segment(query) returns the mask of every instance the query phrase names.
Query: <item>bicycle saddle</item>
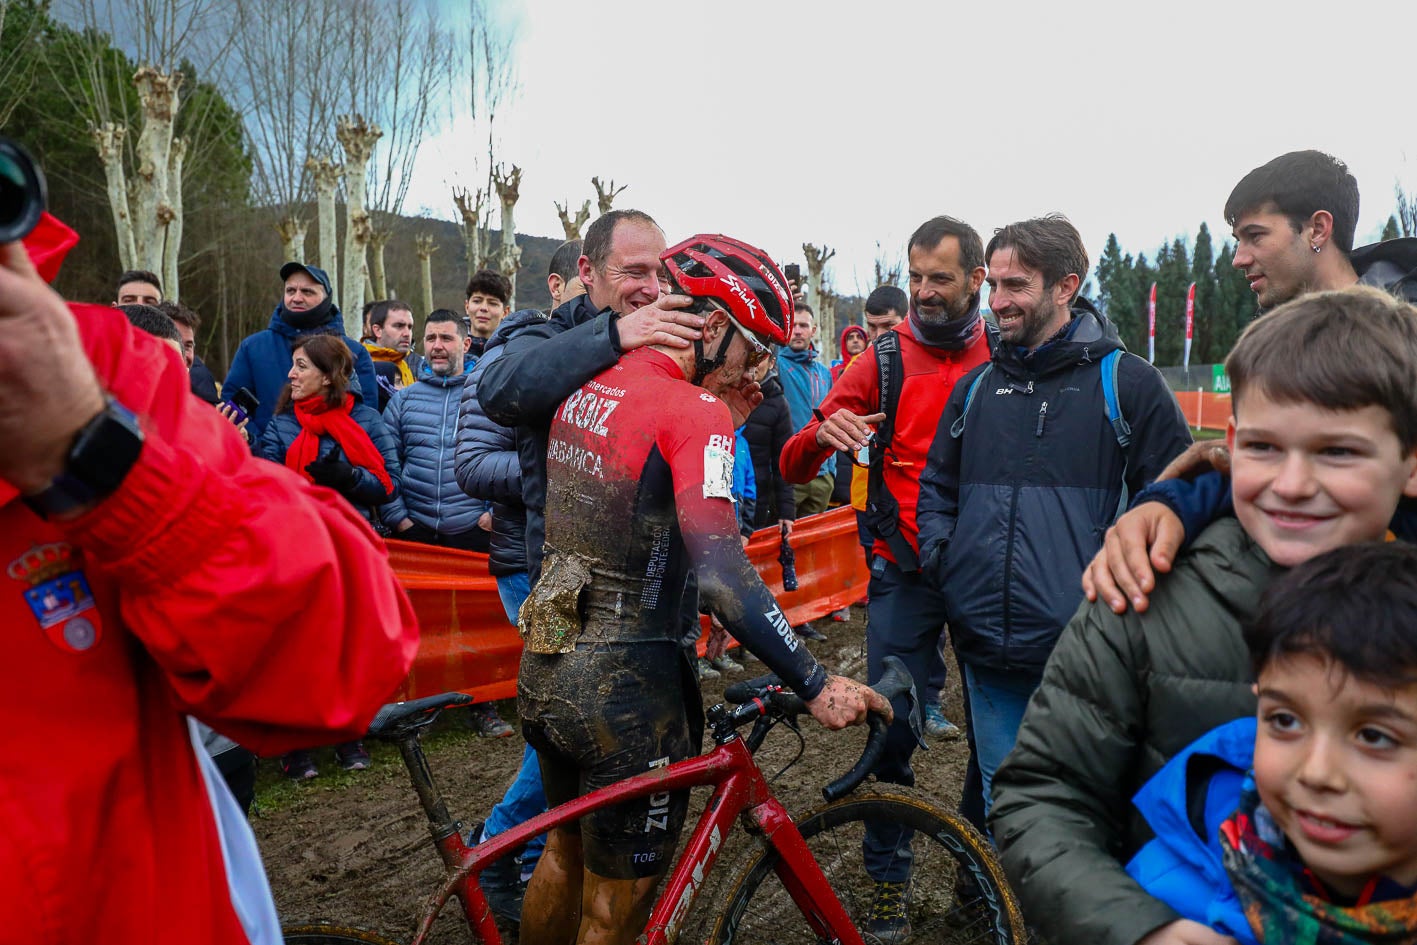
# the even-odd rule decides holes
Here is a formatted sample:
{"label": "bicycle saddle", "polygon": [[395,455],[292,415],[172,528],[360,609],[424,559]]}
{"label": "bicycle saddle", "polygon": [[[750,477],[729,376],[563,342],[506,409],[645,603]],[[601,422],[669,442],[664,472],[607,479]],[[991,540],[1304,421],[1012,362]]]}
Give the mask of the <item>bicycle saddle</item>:
{"label": "bicycle saddle", "polygon": [[471,696],[458,692],[450,692],[408,701],[386,704],[379,710],[370,724],[368,732],[370,737],[388,739],[401,737],[434,721],[442,709],[446,707],[469,704],[475,701]]}

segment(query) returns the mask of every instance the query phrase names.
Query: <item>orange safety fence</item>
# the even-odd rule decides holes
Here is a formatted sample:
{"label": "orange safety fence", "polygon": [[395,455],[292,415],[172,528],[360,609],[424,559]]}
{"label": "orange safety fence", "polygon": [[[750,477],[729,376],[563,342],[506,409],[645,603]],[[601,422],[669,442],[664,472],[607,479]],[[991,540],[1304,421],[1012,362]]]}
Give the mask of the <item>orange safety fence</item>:
{"label": "orange safety fence", "polygon": [[[390,560],[418,615],[423,634],[413,668],[396,698],[411,699],[447,691],[463,691],[482,701],[514,697],[521,647],[518,631],[508,623],[486,555],[389,539]],[[791,538],[800,588],[791,593],[782,590],[777,528],[758,530],[747,547],[748,557],[777,599],[793,627],[865,599],[868,575],[852,508],[841,508],[796,521]]]}
{"label": "orange safety fence", "polygon": [[1189,426],[1198,429],[1225,430],[1231,413],[1231,399],[1229,394],[1219,394],[1197,391],[1173,391]]}

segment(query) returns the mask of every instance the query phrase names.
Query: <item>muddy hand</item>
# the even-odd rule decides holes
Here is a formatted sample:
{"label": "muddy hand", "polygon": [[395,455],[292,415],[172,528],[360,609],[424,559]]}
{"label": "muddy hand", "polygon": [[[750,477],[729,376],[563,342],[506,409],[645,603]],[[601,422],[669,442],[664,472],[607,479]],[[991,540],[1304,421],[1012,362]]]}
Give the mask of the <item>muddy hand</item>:
{"label": "muddy hand", "polygon": [[831,675],[816,698],[805,703],[813,717],[828,730],[838,730],[864,721],[869,711],[881,713],[888,721],[893,719],[893,712],[889,702],[872,688],[846,677]]}

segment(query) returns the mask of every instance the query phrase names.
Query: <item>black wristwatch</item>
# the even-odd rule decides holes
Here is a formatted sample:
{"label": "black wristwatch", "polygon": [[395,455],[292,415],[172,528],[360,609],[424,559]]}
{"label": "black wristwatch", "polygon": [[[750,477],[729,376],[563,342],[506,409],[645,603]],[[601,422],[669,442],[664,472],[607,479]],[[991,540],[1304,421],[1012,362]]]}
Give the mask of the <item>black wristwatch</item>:
{"label": "black wristwatch", "polygon": [[109,394],[103,410],[80,430],[66,456],[65,468],[42,492],[22,497],[32,510],[46,518],[63,515],[91,505],[116,491],[137,461],[142,451],[144,436],[137,416]]}

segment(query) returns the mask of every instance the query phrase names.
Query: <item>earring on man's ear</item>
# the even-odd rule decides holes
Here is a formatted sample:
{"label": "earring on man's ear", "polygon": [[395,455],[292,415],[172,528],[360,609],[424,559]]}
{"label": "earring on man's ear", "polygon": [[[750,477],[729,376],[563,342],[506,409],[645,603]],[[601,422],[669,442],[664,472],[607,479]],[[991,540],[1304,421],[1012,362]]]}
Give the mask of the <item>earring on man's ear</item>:
{"label": "earring on man's ear", "polygon": [[1314,242],[1311,246],[1312,251],[1316,254],[1320,253],[1321,249],[1320,245]]}

